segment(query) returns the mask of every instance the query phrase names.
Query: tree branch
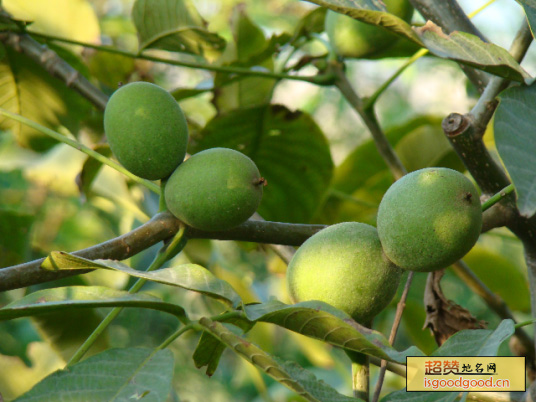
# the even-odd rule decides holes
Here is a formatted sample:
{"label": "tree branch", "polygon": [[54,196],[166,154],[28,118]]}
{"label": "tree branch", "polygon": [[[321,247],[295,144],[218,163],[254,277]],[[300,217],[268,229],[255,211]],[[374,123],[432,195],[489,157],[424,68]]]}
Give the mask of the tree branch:
{"label": "tree branch", "polygon": [[[443,120],[442,127],[453,147],[477,182],[484,194],[491,196],[510,184],[505,172],[491,156],[486,148],[482,139],[484,131],[488,125],[497,105],[495,98],[501,90],[509,83],[501,77],[494,77],[490,81],[476,105],[469,114],[463,115],[452,113]],[[512,56],[519,61],[523,58],[532,40],[532,35],[525,20],[518,31],[510,49]],[[514,208],[513,197],[506,197],[510,204]]]}
{"label": "tree branch", "polygon": [[[98,259],[105,259],[124,260],[163,240],[170,238],[179,230],[180,221],[167,211],[153,217],[150,221],[128,233],[109,241],[72,253],[75,255],[93,260]],[[186,238],[197,238],[246,241],[262,243],[299,246],[308,238],[326,226],[322,225],[311,225],[249,220],[235,228],[220,232],[205,232],[187,226],[186,233]],[[44,259],[34,261],[6,268],[0,269],[0,291],[15,289],[89,272],[91,271],[46,271],[39,268]]]}
{"label": "tree branch", "polygon": [[[491,309],[502,319],[509,319],[516,321],[512,313],[502,298],[491,291],[474,273],[464,261],[460,260],[453,265],[454,271],[469,287],[472,291],[483,299],[490,309]],[[514,337],[516,336],[526,352],[526,356],[532,361],[536,358],[535,347],[532,340],[522,328],[516,328]]]}
{"label": "tree branch", "polygon": [[0,35],[0,40],[9,47],[28,56],[38,64],[44,67],[51,75],[60,79],[69,87],[74,89],[96,106],[100,110],[104,110],[109,97],[92,84],[83,76],[60,57],[53,50],[49,49],[46,45],[42,45],[28,35],[7,32]]}

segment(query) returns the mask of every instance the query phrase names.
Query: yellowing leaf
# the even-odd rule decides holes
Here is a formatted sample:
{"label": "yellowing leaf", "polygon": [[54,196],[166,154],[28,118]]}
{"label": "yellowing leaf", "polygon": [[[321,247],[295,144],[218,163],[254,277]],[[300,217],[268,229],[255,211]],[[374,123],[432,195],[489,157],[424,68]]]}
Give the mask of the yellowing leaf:
{"label": "yellowing leaf", "polygon": [[84,42],[95,42],[99,40],[100,30],[97,17],[90,3],[86,0],[2,0],[2,6],[17,19],[28,21],[33,21],[29,29],[30,31],[57,36]]}

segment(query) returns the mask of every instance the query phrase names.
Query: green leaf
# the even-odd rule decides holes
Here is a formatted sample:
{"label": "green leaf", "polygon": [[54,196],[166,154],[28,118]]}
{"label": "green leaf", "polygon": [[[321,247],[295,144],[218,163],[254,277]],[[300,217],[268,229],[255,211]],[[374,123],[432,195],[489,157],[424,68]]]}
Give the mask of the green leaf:
{"label": "green leaf", "polygon": [[178,101],[199,95],[213,90],[213,88],[178,88],[174,90],[169,93]]}
{"label": "green leaf", "polygon": [[127,83],[135,70],[135,59],[118,54],[103,52],[96,52],[91,54],[88,62],[91,75],[100,82],[113,90],[118,88],[119,83]]}
{"label": "green leaf", "polygon": [[422,46],[424,46],[417,34],[415,33],[410,25],[400,18],[387,12],[385,6],[382,2],[371,0],[307,0],[307,1],[349,16],[355,19],[372,25],[376,25],[384,28],[400,36],[408,39]]}
{"label": "green leaf", "polygon": [[192,145],[191,149],[194,153],[206,149],[216,147],[225,147],[235,149],[249,156],[257,165],[262,175],[267,181],[262,201],[258,211],[265,219],[288,222],[309,222],[323,199],[331,178],[333,167],[328,143],[321,130],[309,115],[300,111],[293,112],[278,104],[259,107],[239,109],[216,117],[199,133],[192,135]]}
{"label": "green leaf", "polygon": [[194,363],[197,368],[201,368],[207,365],[206,373],[209,377],[213,375],[217,368],[222,354],[226,347],[219,339],[207,332],[203,332],[200,338],[197,346],[194,352],[193,357]]}
{"label": "green leaf", "polygon": [[[456,154],[446,137],[439,123],[437,124],[425,124],[413,130],[398,141],[395,148],[396,152],[406,169],[410,172],[427,167],[440,166],[439,163],[450,155]],[[460,160],[458,167],[464,169]]]}
{"label": "green leaf", "polygon": [[299,20],[291,40],[291,44],[295,44],[300,38],[304,37],[308,38],[314,33],[322,33],[325,28],[325,20],[327,9],[322,7],[320,7],[312,10]]}
{"label": "green leaf", "polygon": [[[444,344],[433,353],[432,356],[496,356],[500,345],[514,334],[514,321],[509,320],[503,320],[495,330],[476,329],[459,331],[448,339]],[[408,392],[404,389],[392,393],[383,398],[380,402],[451,402],[457,399],[459,392]],[[467,393],[463,393],[461,400],[462,402],[466,400]]]}
{"label": "green leaf", "polygon": [[510,80],[524,82],[531,78],[528,74],[509,53],[508,51],[496,45],[484,42],[476,36],[465,32],[455,31],[448,35],[444,34],[440,27],[429,20],[423,27],[415,29],[424,44],[430,52],[439,57],[452,60]]}
{"label": "green leaf", "polygon": [[16,399],[17,402],[31,401],[54,402],[66,399],[85,401],[122,401],[126,402],[143,399],[149,401],[166,401],[171,389],[171,383],[173,376],[174,365],[172,352],[168,349],[156,351],[143,348],[132,348],[128,349],[111,349],[89,358],[69,368],[55,372],[47,377],[22,396]]}
{"label": "green leaf", "polygon": [[359,325],[345,313],[325,303],[317,301],[304,302],[293,305],[288,305],[273,299],[269,302],[245,307],[247,317],[251,320],[272,323],[303,335],[308,336],[345,349],[359,352],[397,363],[405,364],[406,356],[423,356],[422,352],[414,346],[403,352],[397,351],[391,347],[387,339],[380,333]]}
{"label": "green leaf", "polygon": [[[91,107],[88,101],[56,78],[30,58],[7,47],[0,46],[5,53],[4,57],[0,61],[0,107],[23,116],[55,131],[60,130],[62,125],[75,134],[80,126],[80,121],[85,118]],[[38,151],[46,151],[58,142],[57,141],[26,125],[4,117],[0,121],[0,128],[12,130],[19,145]]]}
{"label": "green leaf", "polygon": [[201,55],[208,53],[219,53],[225,46],[225,40],[215,33],[209,32],[206,28],[206,23],[200,15],[190,0],[136,0],[132,12],[132,17],[138,33],[140,51],[151,48]]}
{"label": "green leaf", "polygon": [[495,293],[503,299],[510,309],[530,313],[530,294],[527,280],[521,270],[524,268],[519,267],[512,261],[498,253],[486,248],[482,247],[477,244],[463,259],[469,266],[474,273]]}
{"label": "green leaf", "polygon": [[507,340],[513,335],[515,330],[513,320],[507,319],[502,321],[495,330],[481,329],[463,330],[458,332],[452,336],[439,348],[431,356],[496,356],[499,348],[502,343]]}
{"label": "green leaf", "polygon": [[[273,57],[276,51],[277,44],[267,40],[262,29],[249,18],[244,7],[239,5],[234,8],[231,20],[231,28],[234,40],[227,48],[220,61],[221,65],[230,66],[249,67],[269,71],[273,71]],[[243,107],[259,106],[269,103],[276,80],[256,77],[246,77],[223,73],[217,73],[214,80],[214,85],[217,89],[214,96],[213,102],[220,113]]]}
{"label": "green leaf", "polygon": [[516,0],[523,8],[525,12],[529,25],[531,31],[534,37],[536,26],[536,0]]}
{"label": "green leaf", "polygon": [[407,392],[405,388],[404,389],[390,393],[380,400],[383,402],[452,402],[456,400],[460,392]]}
{"label": "green leaf", "polygon": [[17,211],[0,209],[0,267],[6,267],[21,263],[29,258],[30,250],[30,238],[32,226],[36,215]]}
{"label": "green leaf", "polygon": [[534,156],[536,152],[536,138],[533,134],[536,121],[536,84],[526,87],[513,87],[504,91],[499,95],[500,103],[495,113],[494,122],[494,134],[496,146],[500,156],[516,188],[518,207],[522,215],[529,217],[536,213],[536,182],[533,177],[536,167]]}
{"label": "green leaf", "polygon": [[240,356],[245,359],[288,388],[296,392],[307,401],[316,402],[351,402],[359,401],[359,399],[347,397],[338,393],[335,389],[294,363],[284,362],[271,356],[255,345],[228,330],[220,322],[214,322],[207,318],[201,318],[199,322],[209,333],[218,339]]}
{"label": "green leaf", "polygon": [[166,303],[156,297],[140,293],[136,294],[130,294],[125,291],[121,291],[99,286],[69,286],[59,288],[47,289],[35,292],[28,295],[7,305],[0,309],[0,320],[6,320],[77,308],[110,307],[139,307],[152,309],[166,312],[177,316],[181,321],[185,319],[186,314],[183,308],[177,305]]}
{"label": "green leaf", "polygon": [[[77,177],[76,180],[80,193],[85,197],[88,198],[90,193],[91,187],[94,180],[97,176],[102,166],[102,162],[99,161],[89,156],[84,163],[81,171]],[[95,151],[104,156],[109,157],[112,155],[111,150],[108,144],[102,143],[96,145],[92,147]]]}
{"label": "green leaf", "polygon": [[217,299],[229,305],[236,307],[241,303],[240,297],[228,283],[215,277],[212,273],[200,265],[192,264],[185,264],[173,267],[161,269],[149,272],[135,270],[120,262],[109,260],[98,260],[94,261],[75,256],[71,254],[63,252],[52,252],[45,260],[41,266],[43,269],[52,270],[93,269],[108,269],[122,272],[134,277],[147,279],[151,281],[182,288],[188,290],[195,291]]}
{"label": "green leaf", "polygon": [[[335,170],[330,194],[319,215],[322,223],[329,223],[347,221],[357,221],[375,224],[377,208],[383,196],[393,181],[392,175],[378,152],[372,139],[368,139],[357,146]],[[399,154],[400,158],[410,163],[411,168],[415,170],[429,166],[443,166],[447,158],[455,154],[449,144],[445,144],[445,139],[441,129],[441,118],[430,116],[420,116],[401,125],[386,130],[386,135],[389,142]],[[449,164],[445,167],[455,168],[463,168],[462,163],[456,165]],[[460,161],[456,156],[454,160]]]}

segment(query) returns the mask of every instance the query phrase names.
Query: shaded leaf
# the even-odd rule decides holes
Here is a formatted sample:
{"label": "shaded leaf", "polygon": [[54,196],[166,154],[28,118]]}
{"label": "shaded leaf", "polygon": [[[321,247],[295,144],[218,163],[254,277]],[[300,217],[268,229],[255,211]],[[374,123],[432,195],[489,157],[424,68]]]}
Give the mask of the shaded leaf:
{"label": "shaded leaf", "polygon": [[407,392],[405,388],[404,389],[390,393],[380,400],[383,402],[452,402],[456,400],[459,395],[459,392]]}
{"label": "shaded leaf", "polygon": [[271,356],[253,344],[228,330],[220,323],[211,321],[210,319],[203,317],[199,322],[211,334],[222,342],[240,356],[262,370],[271,377],[283,385],[296,392],[302,397],[308,401],[315,402],[344,402],[359,401],[359,399],[347,397],[340,394],[334,389],[323,381],[318,379],[311,373],[303,369],[295,363],[288,362],[284,362]]}
{"label": "shaded leaf", "polygon": [[[425,124],[413,130],[406,135],[396,144],[395,151],[408,171],[410,172],[427,167],[440,166],[439,163],[450,155],[456,154],[445,135],[438,121],[433,124]],[[460,161],[459,168],[464,169]]]}
{"label": "shaded leaf", "polygon": [[219,339],[207,332],[203,332],[200,338],[197,346],[194,352],[193,357],[194,363],[197,368],[201,368],[207,365],[206,373],[209,377],[213,375],[217,368],[222,354],[226,347]]}
{"label": "shaded leaf", "polygon": [[[87,158],[82,167],[81,172],[77,175],[76,180],[77,185],[82,196],[87,199],[90,193],[91,187],[94,180],[97,176],[102,166],[102,162],[97,160],[92,157],[87,157]],[[109,157],[112,155],[111,150],[108,144],[97,144],[91,148],[103,156]]]}
{"label": "shaded leaf", "polygon": [[325,26],[325,20],[327,9],[322,7],[320,7],[312,10],[299,20],[298,24],[295,29],[294,33],[292,37],[291,42],[293,44],[298,40],[303,37],[309,38],[312,33],[323,33]]}
{"label": "shaded leaf", "polygon": [[174,90],[169,93],[178,101],[199,95],[213,90],[213,88],[178,88]]}
{"label": "shaded leaf", "polygon": [[[263,31],[246,13],[244,5],[239,3],[233,10],[231,21],[231,28],[234,41],[228,46],[220,61],[221,65],[230,66],[246,67],[268,71],[273,70],[273,58],[279,43],[267,40]],[[239,76],[218,72],[214,79],[215,92],[213,102],[220,113],[243,107],[248,107],[268,104],[277,80],[255,77]],[[274,36],[272,39],[278,38]]]}
{"label": "shaded leaf", "polygon": [[112,89],[118,88],[119,83],[125,83],[129,81],[129,78],[135,69],[135,59],[118,54],[103,52],[96,52],[91,54],[88,62],[90,71],[92,76],[103,84]]}
{"label": "shaded leaf", "polygon": [[482,247],[477,244],[463,259],[469,266],[474,273],[495,293],[503,299],[510,309],[526,312],[530,312],[530,295],[528,283],[526,278],[520,270],[525,268],[517,267],[515,263],[502,255],[489,249]]}
{"label": "shaded leaf", "polygon": [[[383,196],[394,180],[390,171],[378,152],[372,139],[367,139],[357,146],[335,170],[331,186],[330,194],[317,217],[323,223],[333,223],[347,221],[356,221],[369,223],[374,225],[378,206]],[[441,127],[441,119],[433,116],[420,116],[405,123],[386,130],[386,135],[389,142],[395,149],[402,160],[410,162],[409,167],[414,170],[430,166],[443,166],[455,169],[465,169],[448,142],[444,143],[445,139]],[[451,163],[450,156],[455,163]]]}
{"label": "shaded leaf", "polygon": [[48,289],[35,292],[28,295],[5,306],[0,309],[0,320],[5,320],[49,313],[67,309],[95,307],[135,307],[148,308],[166,312],[174,315],[183,320],[186,316],[184,309],[180,306],[164,302],[156,297],[140,293],[136,294],[130,294],[125,291],[120,291],[100,286],[69,286],[58,288]]}
{"label": "shaded leaf", "polygon": [[432,353],[432,356],[496,356],[498,352],[500,345],[514,334],[514,321],[507,319],[502,321],[495,330],[484,329],[462,330],[450,337],[442,346]]}
{"label": "shaded leaf", "polygon": [[193,264],[185,264],[173,267],[161,269],[149,272],[135,270],[120,262],[109,260],[98,260],[94,261],[75,256],[71,254],[63,252],[52,252],[45,260],[41,267],[48,270],[96,269],[109,269],[125,273],[138,278],[143,278],[151,281],[195,291],[220,300],[225,303],[235,307],[239,305],[241,301],[240,297],[228,283],[215,277],[211,272],[199,265]]}
{"label": "shaded leaf", "polygon": [[484,42],[476,36],[465,32],[457,31],[447,35],[440,28],[429,20],[423,27],[414,29],[430,52],[439,57],[453,60],[498,76],[521,82],[531,78],[528,74],[509,53],[508,51],[496,45]]}
{"label": "shaded leaf", "polygon": [[536,213],[536,181],[533,174],[536,170],[536,162],[534,158],[536,151],[536,138],[534,134],[534,127],[536,123],[536,84],[526,87],[513,87],[504,91],[499,95],[500,103],[495,113],[494,122],[494,136],[497,149],[502,160],[516,188],[517,204],[522,215],[529,217]]}
{"label": "shaded leaf", "polygon": [[23,212],[15,211],[8,209],[0,209],[0,267],[6,267],[21,263],[29,258],[30,250],[30,238],[32,226],[36,215]]}
{"label": "shaded leaf", "polygon": [[265,219],[288,222],[308,222],[316,211],[325,194],[331,178],[333,165],[327,141],[319,127],[309,115],[300,111],[293,112],[279,104],[259,107],[239,109],[216,117],[199,133],[192,135],[192,152],[196,152],[215,147],[225,147],[238,150],[253,159],[268,184],[264,189],[263,199],[258,211]]}
{"label": "shaded leaf", "polygon": [[387,12],[385,6],[382,2],[371,0],[307,0],[307,1],[349,16],[357,20],[370,24],[380,26],[402,37],[404,37],[416,43],[421,46],[424,46],[418,35],[414,32],[410,25],[400,18]]}
{"label": "shaded leaf", "polygon": [[[62,125],[68,128],[72,132],[76,133],[80,126],[80,121],[84,119],[91,108],[89,102],[76,92],[68,88],[64,83],[57,79],[27,56],[2,45],[4,56],[0,61],[0,107],[28,118],[42,125],[58,131]],[[44,151],[55,145],[57,141],[32,128],[3,116],[0,120],[0,128],[12,131],[19,145],[38,151]]]}
{"label": "shaded leaf", "polygon": [[67,394],[71,400],[100,401],[130,401],[143,399],[153,401],[166,401],[171,389],[171,383],[174,365],[172,352],[167,349],[157,351],[143,348],[132,348],[128,349],[111,349],[89,358],[67,369],[58,371],[47,377],[22,396],[16,399],[17,402],[40,400],[54,402],[64,399]]}
{"label": "shaded leaf", "polygon": [[525,12],[529,25],[531,31],[534,37],[536,26],[536,0],[516,0],[523,8]]}
{"label": "shaded leaf", "polygon": [[306,336],[321,340],[332,345],[374,356],[390,361],[405,364],[406,356],[420,356],[424,355],[419,349],[412,347],[403,352],[397,351],[391,347],[387,339],[380,333],[359,325],[345,313],[325,303],[317,301],[304,302],[293,305],[288,305],[273,299],[269,302],[245,307],[247,317],[253,321],[269,322]]}
{"label": "shaded leaf", "polygon": [[206,28],[206,23],[199,14],[191,0],[136,0],[132,10],[132,17],[138,33],[140,51],[151,48],[202,55],[208,52],[220,52],[225,46],[225,41],[218,34],[209,32]]}
{"label": "shaded leaf", "polygon": [[[29,367],[32,364],[29,349],[32,342],[39,342],[41,338],[29,320],[11,320],[0,322],[0,338],[3,342],[0,342],[0,355],[9,356],[18,356],[24,364]],[[1,376],[0,374],[0,385],[1,383]],[[2,365],[0,362],[0,368]]]}

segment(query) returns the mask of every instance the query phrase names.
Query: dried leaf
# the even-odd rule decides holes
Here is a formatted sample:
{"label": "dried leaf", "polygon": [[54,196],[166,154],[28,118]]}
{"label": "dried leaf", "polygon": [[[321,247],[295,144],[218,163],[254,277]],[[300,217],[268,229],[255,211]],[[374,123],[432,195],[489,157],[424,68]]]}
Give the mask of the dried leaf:
{"label": "dried leaf", "polygon": [[481,329],[486,328],[486,323],[475,318],[469,311],[445,297],[440,286],[440,282],[445,270],[439,270],[429,274],[424,295],[424,299],[427,317],[423,328],[430,328],[435,338],[438,345],[442,345],[448,338],[457,332],[464,329]]}

